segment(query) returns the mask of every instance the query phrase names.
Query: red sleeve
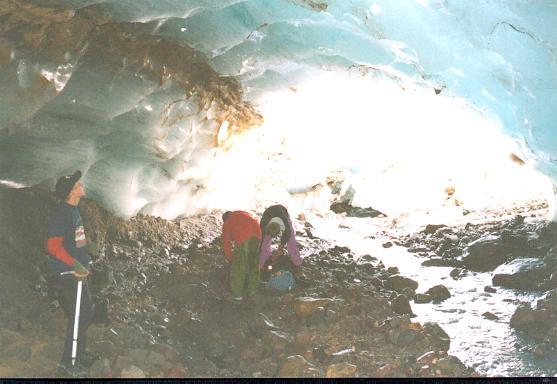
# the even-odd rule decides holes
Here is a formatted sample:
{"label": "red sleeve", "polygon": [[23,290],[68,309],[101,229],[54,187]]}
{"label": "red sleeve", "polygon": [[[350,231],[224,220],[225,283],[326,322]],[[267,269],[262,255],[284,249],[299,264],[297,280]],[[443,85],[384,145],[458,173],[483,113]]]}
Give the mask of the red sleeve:
{"label": "red sleeve", "polygon": [[231,218],[230,218],[224,223],[223,227],[223,231],[222,238],[223,243],[224,255],[228,262],[232,262],[233,254],[232,255],[231,237],[231,233],[230,222]]}
{"label": "red sleeve", "polygon": [[56,257],[56,258],[69,266],[73,266],[75,260],[65,249],[63,245],[64,237],[52,237],[48,238],[47,245],[47,249],[50,254]]}

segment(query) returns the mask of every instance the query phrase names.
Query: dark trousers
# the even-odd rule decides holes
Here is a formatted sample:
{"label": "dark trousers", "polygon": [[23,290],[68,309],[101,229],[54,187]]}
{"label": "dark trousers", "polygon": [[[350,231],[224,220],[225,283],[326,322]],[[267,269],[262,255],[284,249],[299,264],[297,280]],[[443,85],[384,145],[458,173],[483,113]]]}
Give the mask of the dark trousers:
{"label": "dark trousers", "polygon": [[[77,281],[74,276],[69,275],[59,277],[54,283],[56,291],[57,298],[68,320],[64,349],[62,356],[61,363],[67,366],[71,366],[72,360],[71,360],[74,326],[77,289]],[[78,364],[85,351],[86,343],[86,332],[93,319],[94,313],[94,305],[92,301],[87,281],[84,281],[82,285],[82,292],[79,319],[76,364]]]}

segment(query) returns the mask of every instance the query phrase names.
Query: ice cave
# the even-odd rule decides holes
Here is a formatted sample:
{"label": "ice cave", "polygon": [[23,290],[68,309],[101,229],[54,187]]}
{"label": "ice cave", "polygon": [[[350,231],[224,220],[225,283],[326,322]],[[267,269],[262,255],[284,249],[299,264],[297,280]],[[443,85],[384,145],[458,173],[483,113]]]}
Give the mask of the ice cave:
{"label": "ice cave", "polygon": [[[50,1],[7,1],[2,3],[1,78],[2,89],[0,178],[5,182],[28,186],[43,183],[52,188],[55,178],[77,167],[84,170],[87,189],[116,213],[129,216],[141,211],[169,218],[217,207],[242,204],[253,199],[258,178],[272,166],[261,161],[280,153],[294,161],[280,166],[292,177],[281,178],[278,187],[290,191],[316,184],[332,169],[348,169],[363,184],[384,184],[375,175],[410,158],[405,164],[421,162],[420,179],[459,178],[459,171],[437,173],[440,163],[457,168],[455,157],[468,156],[467,168],[493,162],[489,150],[504,159],[512,151],[534,168],[555,181],[557,136],[552,133],[556,101],[555,42],[556,5],[549,1],[488,1],[476,6],[463,1],[177,1]],[[380,189],[375,200],[393,193]],[[493,137],[501,131],[508,140]]]}
{"label": "ice cave", "polygon": [[[228,209],[258,209],[281,200],[295,217],[306,217],[310,209],[322,223],[313,230],[339,242],[356,242],[342,238],[337,221],[325,220],[334,193],[352,207],[373,208],[391,229],[402,222],[415,229],[450,219],[469,220],[472,210],[501,210],[534,200],[543,202],[544,230],[529,231],[528,249],[543,249],[546,266],[557,266],[549,262],[552,221],[557,221],[554,186],[557,182],[557,4],[554,0],[141,0],[0,0],[0,191],[33,188],[51,192],[57,179],[80,168],[87,194],[120,221],[147,214],[148,220],[181,220]],[[447,307],[441,320],[415,310],[420,318],[440,321],[457,344],[457,356],[484,375],[555,375],[553,364],[557,359],[557,325],[545,336],[544,347],[530,343],[517,351],[508,346],[510,327],[491,328],[482,309],[484,325],[477,338],[492,334],[491,351],[498,349],[497,364],[486,363],[493,355],[483,347],[470,347],[461,332],[469,333],[476,318],[462,318],[459,329],[453,313]],[[268,374],[262,367],[237,370],[214,363],[213,353],[222,361],[225,351],[207,351],[217,370],[166,370],[202,376],[226,376]],[[506,293],[498,319],[512,317],[518,299],[533,305],[540,295]],[[4,215],[0,237],[12,249],[26,226],[12,227]],[[371,372],[359,367],[362,376],[417,375],[421,370],[405,371],[385,365]],[[476,276],[461,274],[461,292],[490,279],[480,267]],[[375,239],[363,224],[343,223],[362,239]],[[328,369],[358,349],[329,353]],[[0,198],[0,209],[17,216],[12,200]],[[9,375],[8,360],[0,351],[0,377]],[[557,274],[538,275],[548,292]],[[543,296],[544,306],[530,311],[551,311],[552,298]],[[307,367],[290,374],[296,377],[320,373]],[[437,268],[472,266],[459,259],[458,264],[438,264]],[[394,269],[421,267],[406,259]],[[146,246],[144,240],[128,235],[126,242]],[[508,248],[508,235],[500,236],[508,252],[518,254],[517,248]],[[334,375],[353,370],[344,366],[331,368]],[[473,235],[465,255],[474,257]],[[519,357],[530,352],[543,361]],[[105,252],[118,255],[117,244]],[[190,323],[198,321],[190,309]],[[362,243],[361,254],[371,251]],[[379,252],[388,252],[387,241]]]}

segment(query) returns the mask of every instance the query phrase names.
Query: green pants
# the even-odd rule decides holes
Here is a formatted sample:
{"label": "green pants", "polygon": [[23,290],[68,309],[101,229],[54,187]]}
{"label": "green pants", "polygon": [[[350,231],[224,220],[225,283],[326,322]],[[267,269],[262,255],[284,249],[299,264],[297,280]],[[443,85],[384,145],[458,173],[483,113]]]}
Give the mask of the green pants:
{"label": "green pants", "polygon": [[259,240],[255,237],[253,237],[243,243],[234,247],[234,255],[230,271],[230,286],[232,294],[236,297],[240,296],[244,297],[251,296],[256,292],[259,284]]}

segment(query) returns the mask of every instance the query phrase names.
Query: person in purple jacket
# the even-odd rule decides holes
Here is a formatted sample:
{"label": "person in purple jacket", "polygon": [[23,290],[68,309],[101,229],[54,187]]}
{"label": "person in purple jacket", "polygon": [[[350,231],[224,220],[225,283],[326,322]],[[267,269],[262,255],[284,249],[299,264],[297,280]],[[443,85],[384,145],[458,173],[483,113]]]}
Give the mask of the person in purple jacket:
{"label": "person in purple jacket", "polygon": [[[302,263],[295,236],[295,232],[289,215],[287,209],[281,205],[274,205],[267,208],[264,212],[260,221],[260,225],[263,236],[261,244],[259,265],[263,272],[264,276],[268,275],[270,270],[275,271],[279,269],[289,270],[296,276],[299,267]],[[272,253],[273,239],[280,238],[278,250]]]}

